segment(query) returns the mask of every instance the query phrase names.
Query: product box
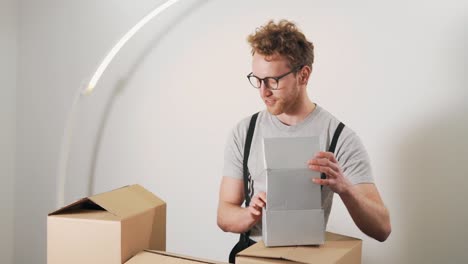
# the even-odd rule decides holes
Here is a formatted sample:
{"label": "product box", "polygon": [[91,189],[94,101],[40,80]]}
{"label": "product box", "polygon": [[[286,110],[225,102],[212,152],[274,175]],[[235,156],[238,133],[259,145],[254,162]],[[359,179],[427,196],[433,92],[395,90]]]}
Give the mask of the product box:
{"label": "product box", "polygon": [[94,263],[121,264],[128,260],[139,252],[145,249],[165,250],[166,236],[166,205],[164,201],[139,185],[132,185],[108,192],[81,199],[48,215],[47,222],[47,264],[90,264]]}
{"label": "product box", "polygon": [[262,241],[261,241],[242,251],[237,254],[236,259],[236,264],[261,264],[265,263],[286,264],[302,263],[303,264],[360,264],[362,255],[362,240],[329,232],[326,232],[326,240],[324,244],[319,246],[305,246],[283,247],[266,247]]}
{"label": "product box", "polygon": [[182,255],[159,251],[150,250],[146,250],[139,253],[124,264],[190,264],[195,263],[218,264],[224,264],[219,262],[191,257]]}
{"label": "product box", "polygon": [[312,178],[320,178],[320,173],[309,169],[307,163],[319,149],[319,137],[300,137],[288,138],[264,138],[263,145],[266,173],[266,184],[267,202],[262,215],[262,238],[266,247],[277,246],[308,245],[316,245],[323,244],[325,240],[325,224],[324,211],[321,204],[321,186],[312,182]]}

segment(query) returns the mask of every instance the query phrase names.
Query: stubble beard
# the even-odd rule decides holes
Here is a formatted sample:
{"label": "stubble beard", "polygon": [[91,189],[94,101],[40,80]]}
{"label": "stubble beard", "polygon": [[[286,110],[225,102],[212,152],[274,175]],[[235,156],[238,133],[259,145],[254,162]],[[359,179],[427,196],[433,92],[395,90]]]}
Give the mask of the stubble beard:
{"label": "stubble beard", "polygon": [[300,101],[300,92],[298,88],[296,86],[296,89],[290,94],[285,98],[276,98],[276,103],[272,106],[268,106],[267,104],[267,110],[273,115],[279,115],[285,113],[290,113],[296,111],[299,106],[301,102]]}

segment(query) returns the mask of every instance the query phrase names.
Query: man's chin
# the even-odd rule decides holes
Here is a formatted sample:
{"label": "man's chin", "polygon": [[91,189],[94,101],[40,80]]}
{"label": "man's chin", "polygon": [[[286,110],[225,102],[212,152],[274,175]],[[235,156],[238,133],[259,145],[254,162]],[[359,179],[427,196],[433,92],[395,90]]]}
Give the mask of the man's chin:
{"label": "man's chin", "polygon": [[284,112],[278,107],[271,107],[267,106],[267,109],[269,113],[276,116],[281,114]]}

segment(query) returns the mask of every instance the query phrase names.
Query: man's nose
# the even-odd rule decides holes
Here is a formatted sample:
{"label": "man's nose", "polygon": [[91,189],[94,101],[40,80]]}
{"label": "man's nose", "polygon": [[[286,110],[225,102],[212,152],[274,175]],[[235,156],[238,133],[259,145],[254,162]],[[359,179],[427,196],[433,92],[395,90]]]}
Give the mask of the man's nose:
{"label": "man's nose", "polygon": [[264,97],[268,97],[272,95],[272,93],[271,89],[270,89],[266,86],[265,82],[262,81],[261,84],[260,88],[260,92],[263,98]]}

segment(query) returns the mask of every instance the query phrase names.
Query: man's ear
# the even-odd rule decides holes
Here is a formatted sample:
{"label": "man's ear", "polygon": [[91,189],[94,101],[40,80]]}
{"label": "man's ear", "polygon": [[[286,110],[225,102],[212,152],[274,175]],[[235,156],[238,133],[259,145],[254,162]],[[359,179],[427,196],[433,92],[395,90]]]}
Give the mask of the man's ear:
{"label": "man's ear", "polygon": [[300,84],[308,85],[307,84],[309,79],[312,71],[312,69],[311,67],[306,65],[299,71],[299,76]]}

